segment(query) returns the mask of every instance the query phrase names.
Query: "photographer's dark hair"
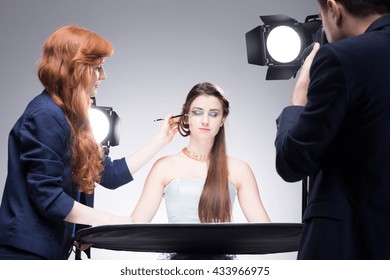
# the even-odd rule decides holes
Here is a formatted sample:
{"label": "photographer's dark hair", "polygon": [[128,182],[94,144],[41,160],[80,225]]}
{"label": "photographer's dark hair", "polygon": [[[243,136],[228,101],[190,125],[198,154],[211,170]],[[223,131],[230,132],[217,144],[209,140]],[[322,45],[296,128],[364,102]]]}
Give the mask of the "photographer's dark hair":
{"label": "photographer's dark hair", "polygon": [[[373,14],[385,14],[390,12],[390,0],[334,0],[337,2],[341,3],[347,10],[351,14],[358,17],[364,17]],[[318,0],[319,4],[325,9],[327,5],[327,0]]]}

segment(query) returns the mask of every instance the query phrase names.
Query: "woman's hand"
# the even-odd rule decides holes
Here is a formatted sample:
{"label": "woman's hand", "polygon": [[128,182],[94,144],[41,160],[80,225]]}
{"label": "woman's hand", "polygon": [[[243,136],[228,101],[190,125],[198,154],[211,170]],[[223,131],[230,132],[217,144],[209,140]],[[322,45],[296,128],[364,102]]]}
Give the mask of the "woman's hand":
{"label": "woman's hand", "polygon": [[158,134],[148,143],[140,149],[134,153],[126,157],[126,162],[131,174],[134,174],[141,168],[150,160],[164,147],[172,140],[178,129],[177,122],[176,118],[172,118],[172,114],[168,114],[164,119],[158,131]]}
{"label": "woman's hand", "polygon": [[168,144],[171,141],[178,130],[178,122],[176,118],[172,118],[173,114],[168,114],[164,119],[159,129],[158,133],[157,138],[162,139],[164,145]]}

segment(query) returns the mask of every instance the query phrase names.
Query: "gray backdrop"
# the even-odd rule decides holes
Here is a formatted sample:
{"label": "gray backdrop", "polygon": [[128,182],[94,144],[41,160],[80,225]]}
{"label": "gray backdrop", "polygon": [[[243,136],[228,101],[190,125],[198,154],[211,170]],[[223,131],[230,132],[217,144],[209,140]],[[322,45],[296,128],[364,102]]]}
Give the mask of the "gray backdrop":
{"label": "gray backdrop", "polygon": [[[106,60],[105,68],[108,79],[102,82],[97,95],[97,105],[112,106],[122,119],[120,146],[111,149],[111,158],[119,158],[138,149],[154,136],[159,126],[153,119],[165,116],[168,112],[179,113],[186,95],[193,85],[202,81],[209,81],[220,85],[224,90],[231,105],[231,113],[226,124],[228,153],[249,163],[257,179],[263,202],[273,222],[301,222],[301,183],[285,183],[275,172],[274,142],[276,130],[275,121],[283,107],[289,104],[291,90],[295,80],[281,81],[265,81],[266,68],[247,64],[245,40],[245,33],[262,23],[258,16],[283,13],[303,22],[307,15],[318,13],[317,1],[313,0],[196,0],[118,0],[114,1],[90,0],[0,0],[0,90],[2,108],[0,112],[0,198],[3,191],[7,170],[7,134],[30,100],[43,89],[36,76],[36,63],[40,56],[41,46],[48,35],[62,25],[75,24],[93,30],[113,42],[115,49],[114,56]],[[109,191],[97,186],[95,207],[119,215],[129,215],[134,207],[142,189],[145,178],[152,164],[158,157],[179,151],[188,141],[179,135],[158,156],[136,174],[133,182],[115,191]],[[93,259],[118,259],[122,258],[155,259],[157,254],[118,252],[93,249]],[[240,258],[292,259],[296,257],[296,253],[259,256],[243,256]],[[163,203],[153,222],[166,223],[165,207]],[[234,209],[235,222],[246,222],[237,202]]]}

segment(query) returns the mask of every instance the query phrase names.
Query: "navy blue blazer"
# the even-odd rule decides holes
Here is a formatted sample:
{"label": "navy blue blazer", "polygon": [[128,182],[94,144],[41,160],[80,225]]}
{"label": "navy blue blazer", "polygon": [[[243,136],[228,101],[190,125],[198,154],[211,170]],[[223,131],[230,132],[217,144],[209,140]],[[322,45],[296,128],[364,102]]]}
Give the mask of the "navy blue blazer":
{"label": "navy blue blazer", "polygon": [[[45,90],[30,102],[23,114],[13,127],[9,135],[8,166],[8,172],[0,210],[0,245],[14,247],[40,256],[49,259],[65,259],[72,242],[72,233],[74,225],[63,221],[71,210],[78,193],[72,182],[71,153],[71,135],[70,128],[63,112],[53,101]],[[106,156],[102,176],[101,185],[113,189],[129,182],[133,179],[124,159],[112,161]]]}
{"label": "navy blue blazer", "polygon": [[276,148],[276,165],[277,171],[283,179],[289,182],[299,181],[307,176],[314,177],[309,192],[308,206],[304,214],[304,228],[298,255],[298,259],[390,259],[390,15],[388,14],[375,21],[361,36],[344,39],[321,47],[312,64],[310,76],[311,80],[308,91],[308,104],[303,107],[286,107],[277,120],[278,128],[275,144]]}

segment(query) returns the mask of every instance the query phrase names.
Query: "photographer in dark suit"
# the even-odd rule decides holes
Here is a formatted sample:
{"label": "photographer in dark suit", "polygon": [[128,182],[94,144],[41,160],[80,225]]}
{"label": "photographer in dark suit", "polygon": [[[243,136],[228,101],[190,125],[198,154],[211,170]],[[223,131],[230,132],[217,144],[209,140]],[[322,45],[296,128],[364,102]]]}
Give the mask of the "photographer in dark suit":
{"label": "photographer in dark suit", "polygon": [[276,142],[276,163],[277,171],[283,179],[289,182],[299,181],[308,176],[313,179],[310,185],[308,203],[304,216],[304,228],[298,255],[298,259],[390,259],[390,29],[389,0],[376,1],[372,0],[357,1],[349,0],[318,0],[324,28],[329,43],[321,47],[317,44],[304,63],[292,95],[291,106],[284,109],[277,121],[278,127]]}

